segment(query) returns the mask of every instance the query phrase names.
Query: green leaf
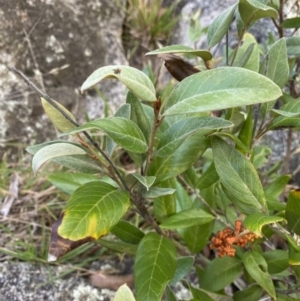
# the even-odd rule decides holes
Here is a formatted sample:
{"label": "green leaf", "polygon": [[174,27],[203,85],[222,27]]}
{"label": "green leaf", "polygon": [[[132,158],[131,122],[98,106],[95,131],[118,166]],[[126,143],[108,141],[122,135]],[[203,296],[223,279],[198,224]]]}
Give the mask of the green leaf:
{"label": "green leaf", "polygon": [[278,199],[266,194],[266,197],[268,210],[275,211],[284,211],[286,208],[286,204],[283,203],[278,200]]}
{"label": "green leaf", "polygon": [[300,190],[292,190],[289,195],[286,208],[286,213],[285,217],[288,222],[288,227],[290,231],[294,232],[299,235],[300,235]]}
{"label": "green leaf", "polygon": [[167,283],[171,280],[174,275],[176,267],[176,249],[169,239],[162,237],[155,233],[148,233],[140,242],[136,256],[134,268],[134,280],[136,291],[137,301],[155,300],[159,301],[163,294]]}
{"label": "green leaf", "polygon": [[122,284],[124,285],[120,286],[118,290],[117,290],[114,298],[113,301],[135,301],[134,295],[133,294],[129,287],[128,288],[127,284]]}
{"label": "green leaf", "polygon": [[256,171],[254,167],[248,159],[220,138],[213,137],[212,144],[212,150],[216,169],[225,192],[227,196],[238,209],[243,213],[249,214],[258,211],[264,211],[265,209],[266,203],[262,186]]}
{"label": "green leaf", "polygon": [[94,129],[98,129],[104,132],[113,140],[119,145],[125,149],[129,151],[136,153],[142,153],[146,152],[148,148],[146,142],[145,138],[143,134],[136,124],[132,121],[124,118],[118,117],[109,117],[92,121],[85,124],[69,132],[64,134],[65,135],[72,134],[88,130]]}
{"label": "green leaf", "polygon": [[185,277],[190,271],[193,266],[194,262],[194,257],[192,256],[187,256],[183,257],[179,257],[176,262],[176,268],[174,276],[170,282],[170,285],[175,284]]}
{"label": "green leaf", "polygon": [[168,285],[167,284],[166,291],[166,300],[169,301],[177,301],[177,299],[174,293]]}
{"label": "green leaf", "polygon": [[147,190],[154,184],[156,177],[152,176],[148,176],[144,177],[137,173],[130,173],[132,174],[128,174],[126,178],[129,185],[130,186],[134,185],[137,182],[141,183]]}
{"label": "green leaf", "polygon": [[[116,112],[114,116],[117,117],[121,117],[126,119],[130,119],[131,108],[129,104],[123,104]],[[107,151],[110,157],[113,153],[113,152],[117,145],[110,137],[107,137],[106,143]]]}
{"label": "green leaf", "polygon": [[[251,148],[252,139],[253,135],[253,124],[254,122],[252,116],[252,107],[248,107],[247,110],[247,116],[245,121],[240,131],[238,136],[238,140],[247,148]],[[245,154],[247,150],[238,143],[237,144],[237,149],[241,151],[241,152]]]}
{"label": "green leaf", "polygon": [[164,229],[176,229],[188,227],[205,224],[210,222],[214,220],[214,218],[212,215],[201,209],[191,208],[193,209],[189,209],[181,211],[173,215],[165,220],[160,226]]}
{"label": "green leaf", "polygon": [[172,46],[168,46],[149,52],[145,54],[148,55],[154,55],[172,53],[178,53],[191,54],[200,57],[205,61],[211,60],[212,59],[212,55],[209,51],[200,49],[196,49],[196,50],[190,47],[182,45],[170,45]]}
{"label": "green leaf", "polygon": [[[154,214],[156,218],[160,223],[168,217],[176,212],[176,201],[175,194],[171,194],[173,195],[164,195],[166,196],[156,198],[153,200]],[[177,194],[177,182],[175,179],[171,179],[166,181],[159,184],[160,187],[168,187],[175,188]]]}
{"label": "green leaf", "polygon": [[180,145],[174,153],[166,157],[160,157],[156,156],[150,164],[148,171],[148,176],[156,176],[156,183],[172,178],[178,175],[186,170],[193,165],[199,156],[201,156],[206,149],[208,145],[208,139],[200,135],[196,131],[196,133],[188,137],[182,145]]}
{"label": "green leaf", "polygon": [[[246,147],[247,146],[243,144],[239,138],[234,135],[230,133],[222,132],[216,132],[212,134],[213,136],[222,137],[230,138],[231,140],[235,142],[236,146],[237,149],[241,151],[241,153],[245,154],[246,153],[252,153],[252,150]],[[243,129],[243,126],[241,130],[240,133]],[[249,142],[245,141],[247,142],[245,143],[251,143]],[[247,119],[245,122],[248,121]],[[252,138],[248,139],[251,140],[251,139]],[[247,118],[248,120],[248,117]],[[243,132],[242,133],[243,135]]]}
{"label": "green leaf", "polygon": [[[292,237],[288,234],[285,234],[286,240],[288,241],[289,259],[289,264],[293,266],[299,266],[300,264],[300,247],[298,244],[299,237]],[[296,240],[298,241],[295,241]]]}
{"label": "green leaf", "polygon": [[174,88],[169,97],[164,108],[164,116],[171,115],[219,110],[246,105],[252,105],[257,103],[261,103],[277,99],[282,93],[278,86],[273,83],[270,79],[255,72],[241,68],[233,67],[222,67],[220,68],[206,71],[195,74],[188,77],[182,81]]}
{"label": "green leaf", "polygon": [[102,239],[100,239],[95,242],[106,248],[120,253],[123,255],[124,255],[124,253],[135,256],[138,246],[135,244],[129,244],[121,241],[117,241]]}
{"label": "green leaf", "polygon": [[243,43],[241,47],[239,47],[233,66],[237,66],[241,64],[241,60],[245,59],[245,54],[250,51],[247,49],[252,45],[253,45],[253,49],[251,52],[247,61],[244,65],[243,67],[246,69],[251,70],[255,72],[258,72],[259,68],[259,58],[260,60],[259,54],[259,50],[257,42],[253,35],[249,33],[245,33],[243,37]]}
{"label": "green leaf", "polygon": [[82,148],[84,151],[85,149],[82,145],[77,143],[71,142],[64,140],[52,140],[54,141],[50,141],[39,144],[33,145],[26,148],[26,151],[31,154],[34,155],[41,149],[47,146],[60,143],[67,143],[75,146],[78,147]]}
{"label": "green leaf", "polygon": [[281,88],[283,88],[287,82],[289,75],[289,67],[288,62],[286,42],[285,38],[281,38],[272,45],[265,58],[265,60],[268,60],[267,67],[268,65],[267,70],[265,73],[265,75]]}
{"label": "green leaf", "polygon": [[265,195],[271,196],[275,198],[281,195],[283,192],[285,188],[291,177],[290,175],[284,175],[278,177],[270,184],[265,188]]}
{"label": "green leaf", "polygon": [[139,244],[139,243],[144,236],[144,233],[138,228],[132,224],[126,221],[121,220],[117,223],[111,230],[112,233],[124,242],[130,244]]}
{"label": "green leaf", "polygon": [[294,36],[286,39],[286,43],[288,56],[296,57],[300,56],[300,37],[298,36]]}
{"label": "green leaf", "polygon": [[62,222],[58,229],[58,234],[62,237],[73,241],[77,241],[89,237],[96,239],[107,234],[112,227],[119,222],[119,221],[126,212],[129,206],[129,196],[127,192],[118,190],[114,187],[106,183],[98,181],[94,181],[83,185],[76,190],[72,195],[63,210],[63,217]]}
{"label": "green leaf", "polygon": [[194,254],[199,253],[207,244],[212,232],[214,222],[210,222],[205,224],[196,226],[189,227],[181,229],[180,230],[180,235],[183,239],[190,251]]}
{"label": "green leaf", "polygon": [[300,127],[300,118],[293,118],[281,116],[280,116],[276,118],[275,118],[271,124],[267,129],[268,130],[272,130],[279,127],[293,127],[297,128]]}
{"label": "green leaf", "polygon": [[145,137],[147,142],[149,141],[151,133],[151,126],[149,121],[146,115],[142,105],[139,100],[135,95],[130,92],[128,92],[126,100],[126,103],[130,104],[131,108],[131,110],[130,119],[137,124],[137,125],[141,130]]}
{"label": "green leaf", "polygon": [[209,291],[216,292],[224,288],[235,280],[242,272],[242,266],[241,261],[233,257],[226,256],[222,258],[216,258],[209,263],[204,270],[204,273],[200,283],[201,288]]}
{"label": "green leaf", "polygon": [[203,289],[199,289],[194,287],[190,285],[190,291],[191,291],[194,298],[196,298],[191,300],[196,301],[232,301],[232,298],[223,294],[219,294],[213,293],[209,291]]}
{"label": "green leaf", "polygon": [[[63,132],[69,131],[76,127],[76,125],[75,125],[68,120],[62,115],[60,111],[59,111],[46,100],[43,98],[41,98],[42,105],[47,115],[57,129]],[[54,101],[57,106],[72,120],[76,123],[76,120],[74,116],[62,105],[58,102]]]}
{"label": "green leaf", "polygon": [[[280,112],[282,116],[276,117],[268,128],[268,130],[270,130],[280,126],[300,126],[300,118],[292,118],[293,116],[297,117],[300,112],[300,103],[299,98],[297,99],[293,99],[281,107],[279,112]],[[278,110],[271,110],[276,112]],[[286,113],[281,113],[284,112]]]}
{"label": "green leaf", "polygon": [[278,15],[277,11],[269,6],[265,5],[260,2],[256,0],[240,0],[239,3],[239,12],[242,19],[246,27],[258,20],[262,18],[270,17],[271,18],[276,19]]}
{"label": "green leaf", "polygon": [[271,250],[273,251],[269,251],[265,252],[262,254],[266,261],[268,266],[268,272],[271,274],[277,274],[282,272],[288,268],[289,267],[289,263],[288,260],[289,260],[288,256],[288,252],[284,250]]}
{"label": "green leaf", "polygon": [[293,17],[295,18],[290,18],[286,19],[281,23],[281,27],[284,28],[299,28],[300,26],[300,17]]}
{"label": "green leaf", "polygon": [[143,197],[146,198],[150,198],[148,199],[160,197],[168,195],[172,195],[175,191],[176,190],[172,188],[154,187],[150,187],[149,190],[146,191],[142,193]]}
{"label": "green leaf", "polygon": [[142,72],[132,67],[119,65],[109,66],[102,67],[93,72],[86,80],[83,84],[81,88],[81,93],[88,89],[100,82],[101,80],[109,78],[115,78],[119,80],[134,94],[138,97],[146,101],[150,101],[152,102],[156,100],[156,94],[155,89],[150,79]]}
{"label": "green leaf", "polygon": [[221,14],[216,18],[213,21],[208,28],[207,37],[207,41],[209,49],[210,48],[214,46],[221,41],[223,37],[229,29],[235,13],[238,2],[227,9]]}
{"label": "green leaf", "polygon": [[236,301],[247,301],[260,300],[261,297],[263,292],[260,286],[259,286],[255,284],[253,285],[248,287],[241,291],[236,292],[233,297],[233,300]]}
{"label": "green leaf", "polygon": [[211,133],[215,130],[223,128],[228,128],[234,125],[230,122],[221,118],[211,117],[194,117],[182,119],[175,123],[167,130],[163,134],[158,144],[157,148],[156,155],[160,157],[165,157],[171,155],[184,141],[188,137],[196,132],[201,133],[203,136]]}
{"label": "green leaf", "polygon": [[250,275],[261,287],[265,289],[270,296],[276,300],[276,294],[274,286],[272,279],[270,275],[267,271],[267,263],[263,257],[263,256],[258,253],[259,252],[251,251],[247,251],[249,252],[245,252],[242,259],[245,267],[247,271]]}
{"label": "green leaf", "polygon": [[100,179],[98,178],[100,177],[89,174],[79,173],[62,172],[58,173],[53,173],[47,176],[47,180],[51,182],[52,186],[53,185],[62,191],[70,195],[78,188],[82,185],[92,181],[96,181]]}
{"label": "green leaf", "polygon": [[210,186],[219,180],[219,177],[217,171],[216,171],[214,163],[211,163],[211,164],[207,170],[202,174],[197,184],[197,187],[201,190],[206,188]]}
{"label": "green leaf", "polygon": [[[253,43],[248,46],[248,47],[244,52],[241,57],[238,61],[235,58],[234,65],[234,66],[243,68],[249,60],[251,56],[255,46],[257,46],[257,43]],[[248,67],[247,69],[249,69]],[[263,74],[262,72],[261,74]]]}
{"label": "green leaf", "polygon": [[84,173],[91,173],[93,174],[103,172],[102,166],[100,165],[98,161],[90,157],[90,155],[73,155],[69,156],[65,156],[54,158],[50,161],[57,163],[61,165],[75,170]]}
{"label": "green leaf", "polygon": [[67,143],[58,143],[49,145],[44,147],[38,151],[36,153],[33,157],[32,162],[32,168],[34,173],[36,174],[40,167],[47,161],[57,157],[75,155],[85,155],[86,151],[79,147],[73,144]]}
{"label": "green leaf", "polygon": [[251,231],[257,235],[261,237],[263,236],[262,229],[263,226],[279,222],[284,221],[284,218],[279,216],[268,216],[258,212],[257,213],[251,214],[246,217],[244,221],[245,228]]}

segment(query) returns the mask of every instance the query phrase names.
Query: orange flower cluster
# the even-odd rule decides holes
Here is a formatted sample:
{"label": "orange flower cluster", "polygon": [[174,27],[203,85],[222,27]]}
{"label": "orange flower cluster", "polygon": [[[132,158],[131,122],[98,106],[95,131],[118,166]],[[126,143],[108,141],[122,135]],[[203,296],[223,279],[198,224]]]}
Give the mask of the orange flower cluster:
{"label": "orange flower cluster", "polygon": [[235,221],[235,228],[234,232],[231,228],[226,228],[222,231],[219,231],[216,236],[211,239],[210,250],[218,249],[217,253],[219,257],[228,256],[235,257],[235,250],[233,247],[234,244],[243,248],[248,242],[253,241],[259,236],[251,232],[243,233],[244,229],[240,220]]}

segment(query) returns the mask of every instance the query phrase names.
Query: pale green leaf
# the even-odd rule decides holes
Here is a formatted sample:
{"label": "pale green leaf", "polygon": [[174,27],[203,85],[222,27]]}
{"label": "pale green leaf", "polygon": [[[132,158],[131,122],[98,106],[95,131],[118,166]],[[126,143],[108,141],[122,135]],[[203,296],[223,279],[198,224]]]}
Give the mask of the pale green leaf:
{"label": "pale green leaf", "polygon": [[156,155],[160,157],[165,157],[175,152],[175,151],[184,141],[188,137],[196,132],[201,133],[203,136],[211,133],[215,130],[223,128],[228,128],[234,125],[230,122],[221,118],[211,117],[193,117],[191,118],[187,118],[180,120],[172,125],[171,127],[164,132],[157,146]]}
{"label": "pale green leaf", "polygon": [[271,18],[276,19],[278,15],[277,11],[269,6],[265,5],[260,2],[256,0],[240,0],[239,3],[239,12],[244,23],[247,26],[262,18],[270,17]]}
{"label": "pale green leaf", "polygon": [[148,148],[146,142],[145,138],[143,134],[136,124],[132,121],[121,117],[109,117],[95,120],[87,123],[65,134],[65,135],[72,134],[88,130],[94,129],[98,129],[104,132],[113,140],[119,145],[125,149],[137,153],[142,153],[146,152]]}
{"label": "pale green leaf", "polygon": [[269,79],[255,72],[241,68],[233,67],[222,67],[220,68],[206,71],[192,75],[183,80],[174,88],[169,97],[164,108],[164,115],[171,115],[219,110],[246,105],[252,105],[258,103],[262,103],[276,99],[282,95],[280,88]]}
{"label": "pale green leaf", "polygon": [[142,194],[144,198],[155,198],[164,196],[168,195],[172,195],[175,191],[175,189],[171,188],[155,187],[151,187],[146,191],[142,193],[144,194]]}
{"label": "pale green leaf", "polygon": [[[42,105],[47,115],[57,129],[63,132],[69,131],[76,127],[73,123],[66,119],[59,110],[58,110],[51,104],[46,100],[43,98],[41,98]],[[54,101],[57,106],[72,120],[76,123],[76,120],[74,116],[62,105],[58,102]]]}
{"label": "pale green leaf", "polygon": [[134,295],[133,294],[129,287],[128,288],[127,284],[122,284],[124,285],[120,286],[118,290],[117,290],[114,298],[113,301],[135,301]]}
{"label": "pale green leaf", "polygon": [[234,148],[221,139],[213,136],[212,145],[212,150],[214,158],[215,167],[218,174],[224,190],[227,196],[238,209],[243,213],[249,214],[258,211],[265,211],[266,202],[262,186],[260,180],[254,167],[249,160]]}
{"label": "pale green leaf", "polygon": [[137,182],[141,183],[147,190],[153,185],[156,179],[156,177],[152,176],[148,176],[144,177],[137,173],[130,173],[132,174],[128,174],[126,178],[130,186],[135,184]]}
{"label": "pale green leaf", "polygon": [[245,228],[249,230],[254,233],[260,237],[262,237],[263,236],[262,229],[263,226],[280,222],[286,220],[282,217],[278,216],[269,216],[262,213],[257,212],[249,215],[245,218],[244,223]]}
{"label": "pale green leaf", "polygon": [[40,167],[47,161],[57,157],[75,155],[85,155],[86,151],[82,149],[82,148],[72,144],[65,142],[67,143],[58,143],[49,145],[44,147],[38,151],[36,153],[33,157],[32,162],[32,168],[34,173],[36,174]]}
{"label": "pale green leaf", "polygon": [[243,43],[241,47],[239,47],[233,66],[237,66],[241,65],[241,60],[245,59],[245,55],[250,46],[253,45],[253,49],[247,60],[245,64],[243,64],[243,68],[254,71],[254,72],[258,72],[259,68],[259,62],[260,58],[259,49],[257,42],[253,35],[249,33],[245,33],[243,37]]}
{"label": "pale green leaf", "polygon": [[193,209],[189,209],[181,211],[171,216],[164,221],[160,226],[164,229],[176,229],[189,227],[208,223],[214,220],[214,218],[212,215],[201,209],[191,208]]}
{"label": "pale green leaf", "polygon": [[201,57],[204,61],[207,61],[212,59],[212,55],[209,51],[200,49],[194,49],[190,47],[182,45],[170,45],[172,46],[168,46],[149,52],[145,54],[148,55],[154,55],[172,53],[180,53],[193,54],[193,55]]}
{"label": "pale green leaf", "polygon": [[216,18],[213,21],[208,28],[207,37],[208,47],[210,48],[214,46],[218,43],[219,43],[230,27],[238,3],[236,3],[227,9],[221,14]]}
{"label": "pale green leaf", "polygon": [[137,300],[138,301],[160,300],[168,283],[174,275],[176,267],[176,249],[170,240],[152,232],[147,234],[140,242],[136,256],[134,268],[134,281],[136,290]]}
{"label": "pale green leaf", "polygon": [[109,78],[114,78],[119,80],[134,94],[138,97],[146,101],[150,101],[152,102],[156,100],[156,94],[155,89],[150,79],[142,72],[137,69],[132,67],[119,65],[109,66],[102,67],[93,72],[86,80],[83,84],[81,88],[81,93],[88,89],[100,82],[101,80]]}
{"label": "pale green leaf", "polygon": [[288,56],[296,57],[300,56],[300,36],[294,36],[286,39],[286,43]]}

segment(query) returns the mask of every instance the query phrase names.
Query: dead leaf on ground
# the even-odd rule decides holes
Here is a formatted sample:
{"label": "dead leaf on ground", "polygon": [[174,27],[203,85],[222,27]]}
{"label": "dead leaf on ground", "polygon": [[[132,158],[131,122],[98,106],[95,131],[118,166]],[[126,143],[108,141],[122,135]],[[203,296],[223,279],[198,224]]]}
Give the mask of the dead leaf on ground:
{"label": "dead leaf on ground", "polygon": [[133,287],[133,274],[123,275],[110,275],[99,272],[99,273],[92,274],[90,277],[90,281],[92,285],[100,288],[104,288],[113,290],[117,290],[120,286],[126,283],[129,287]]}

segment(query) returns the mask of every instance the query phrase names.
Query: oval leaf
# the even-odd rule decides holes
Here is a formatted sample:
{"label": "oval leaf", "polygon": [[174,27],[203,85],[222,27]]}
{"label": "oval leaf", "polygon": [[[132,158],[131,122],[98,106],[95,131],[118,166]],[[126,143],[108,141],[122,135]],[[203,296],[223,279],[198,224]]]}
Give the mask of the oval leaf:
{"label": "oval leaf", "polygon": [[168,46],[149,52],[145,54],[148,55],[156,55],[160,54],[177,53],[185,53],[194,55],[200,57],[205,61],[211,60],[213,56],[212,55],[209,51],[205,50],[197,49],[197,50],[187,46],[181,45],[170,45],[172,46]]}
{"label": "oval leaf", "polygon": [[212,215],[201,209],[188,209],[186,210],[181,211],[178,213],[173,215],[165,220],[160,226],[164,229],[176,229],[189,227],[199,225],[205,224],[210,222],[215,219]]}
{"label": "oval leaf", "polygon": [[99,177],[90,174],[76,173],[65,172],[62,172],[58,173],[53,173],[48,176],[47,175],[47,180],[50,181],[52,185],[53,185],[62,191],[70,195],[78,188],[82,185],[89,182],[99,180]]}
{"label": "oval leaf", "polygon": [[286,220],[282,217],[278,216],[269,216],[256,212],[258,213],[251,214],[246,217],[244,221],[244,227],[261,237],[263,237],[262,228],[262,227],[266,225],[275,223],[280,222]]}
{"label": "oval leaf", "polygon": [[131,244],[139,244],[139,243],[144,236],[144,233],[138,228],[132,224],[126,221],[121,220],[123,221],[119,221],[112,229],[111,232],[120,239],[126,243]]}
{"label": "oval leaf", "polygon": [[300,17],[295,17],[293,18],[286,19],[281,23],[281,27],[284,28],[300,28]]}
{"label": "oval leaf", "polygon": [[181,257],[177,259],[176,264],[176,268],[174,276],[170,282],[170,286],[172,284],[175,284],[187,275],[190,271],[193,266],[194,262],[194,257],[192,256],[187,256],[185,257]]}
{"label": "oval leaf", "polygon": [[63,211],[63,217],[62,222],[58,229],[58,234],[63,238],[75,241],[89,237],[96,239],[107,234],[112,227],[119,222],[119,221],[126,212],[129,206],[129,196],[127,192],[118,190],[114,187],[106,183],[99,181],[94,181],[83,185],[74,192],[67,203]]}
{"label": "oval leaf", "polygon": [[58,143],[54,144],[48,145],[36,152],[37,153],[33,156],[32,163],[32,168],[34,173],[36,174],[39,168],[47,161],[54,158],[63,156],[78,155],[84,155],[87,153],[82,148],[70,143]]}
{"label": "oval leaf", "polygon": [[286,210],[286,219],[288,222],[288,226],[290,230],[290,231],[294,232],[299,235],[300,235],[300,190],[294,190],[290,192],[287,203]]}
{"label": "oval leaf", "polygon": [[147,151],[148,147],[145,138],[143,134],[136,124],[132,121],[121,117],[110,117],[108,118],[104,118],[89,122],[69,132],[64,134],[65,135],[72,134],[92,129],[98,129],[104,132],[113,140],[119,145],[125,149],[132,152],[137,153],[143,153]]}
{"label": "oval leaf", "polygon": [[200,282],[201,288],[214,292],[216,292],[224,288],[235,280],[242,272],[242,266],[241,261],[233,257],[229,257],[227,256],[222,258],[216,258],[209,263],[205,269]]}
{"label": "oval leaf", "polygon": [[239,12],[242,19],[246,27],[258,20],[262,18],[270,17],[271,18],[276,19],[278,15],[277,11],[269,6],[263,4],[259,1],[255,0],[240,0],[239,3]]}
{"label": "oval leaf", "polygon": [[152,102],[156,100],[156,94],[155,89],[150,79],[142,72],[137,69],[132,67],[119,65],[113,66],[108,66],[100,68],[93,72],[86,80],[83,84],[81,88],[81,93],[95,85],[105,78],[115,78],[119,80],[134,94],[138,97],[146,101],[150,101]]}
{"label": "oval leaf", "polygon": [[233,125],[232,123],[226,120],[220,118],[212,117],[196,117],[190,118],[183,119],[179,121],[174,124],[164,132],[158,144],[157,148],[156,155],[160,157],[164,157],[168,156],[174,152],[184,141],[187,137],[193,134],[198,131],[205,135],[211,134],[213,130],[232,127]]}
{"label": "oval leaf", "polygon": [[153,300],[160,301],[163,294],[167,283],[171,280],[174,275],[176,267],[176,249],[169,239],[162,237],[155,233],[148,233],[140,242],[136,256],[134,268],[134,280],[136,291],[137,301]]}
{"label": "oval leaf", "polygon": [[208,47],[210,48],[214,46],[219,42],[220,42],[223,37],[226,33],[230,27],[238,2],[227,9],[220,15],[215,19],[214,20],[208,28],[207,37]]}
{"label": "oval leaf", "polygon": [[242,260],[247,271],[251,276],[261,287],[265,289],[270,296],[276,300],[276,294],[274,286],[272,279],[270,275],[267,271],[267,264],[265,260],[262,255],[261,255],[257,252],[251,251],[253,252],[247,251],[249,252],[244,253],[243,258]]}
{"label": "oval leaf", "polygon": [[300,56],[300,37],[298,36],[294,36],[286,39],[287,52],[289,56],[296,57]]}
{"label": "oval leaf", "polygon": [[[237,66],[238,67],[242,65],[243,65],[243,68],[253,71],[258,72],[259,68],[259,63],[260,57],[259,48],[256,40],[253,35],[249,33],[245,33],[243,37],[243,43],[241,47],[239,47],[233,66]],[[242,62],[246,60],[247,57],[247,61],[244,63]],[[253,49],[251,50],[252,46],[253,44]],[[250,46],[250,50],[248,50],[249,48]]]}
{"label": "oval leaf", "polygon": [[133,294],[129,287],[125,284],[121,285],[123,286],[120,286],[116,293],[114,298],[113,301],[135,301],[134,295]]}
{"label": "oval leaf", "polygon": [[164,115],[171,115],[219,110],[246,105],[261,103],[277,99],[282,93],[279,87],[273,83],[270,79],[255,72],[241,68],[235,67],[222,67],[217,69],[205,71],[188,77],[181,82],[174,88],[169,97],[164,108]]}
{"label": "oval leaf", "polygon": [[239,210],[243,213],[249,214],[259,210],[260,211],[264,211],[266,206],[266,202],[263,189],[260,180],[254,167],[249,160],[233,147],[229,146],[226,142],[219,138],[213,136],[212,145],[212,150],[214,158],[215,167],[227,196]]}
{"label": "oval leaf", "polygon": [[[76,127],[73,123],[66,119],[59,110],[58,110],[51,104],[46,100],[43,98],[41,98],[42,105],[47,115],[57,129],[63,132],[69,131]],[[55,101],[55,104],[68,116],[75,122],[77,122],[75,118],[64,106],[59,103]]]}

